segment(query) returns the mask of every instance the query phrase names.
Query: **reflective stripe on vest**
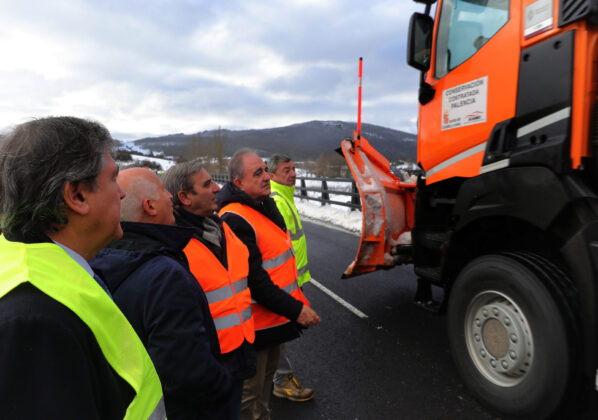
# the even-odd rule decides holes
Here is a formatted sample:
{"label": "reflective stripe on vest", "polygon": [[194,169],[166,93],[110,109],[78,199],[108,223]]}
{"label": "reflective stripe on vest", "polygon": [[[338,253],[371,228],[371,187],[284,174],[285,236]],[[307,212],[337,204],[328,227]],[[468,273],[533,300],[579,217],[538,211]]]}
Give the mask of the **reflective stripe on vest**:
{"label": "reflective stripe on vest", "polygon": [[[286,286],[281,288],[281,290],[285,291],[286,293],[291,294],[299,288],[298,284],[296,281]],[[256,301],[252,299],[251,303],[257,303]]]}
{"label": "reflective stripe on vest", "polygon": [[295,280],[294,282],[282,288],[282,290],[289,294],[291,294],[295,291],[299,289],[298,283]]}
{"label": "reflective stripe on vest", "polygon": [[294,257],[293,247],[291,247],[286,251],[282,254],[270,259],[262,261],[262,266],[266,271],[277,267],[285,263],[290,259]]}
{"label": "reflective stripe on vest", "polygon": [[[221,209],[219,214],[234,213],[246,220],[255,232],[257,245],[262,255],[263,267],[270,277],[273,283],[304,304],[309,305],[297,283],[297,269],[292,246],[288,232],[284,231],[268,218],[250,207],[239,203],[231,203]],[[274,327],[289,322],[287,318],[272,312],[268,309],[254,301],[252,305],[256,331]]]}
{"label": "reflective stripe on vest", "polygon": [[221,316],[214,319],[215,327],[216,325],[217,330],[222,330],[240,325],[244,322],[248,321],[252,316],[252,312],[251,307],[248,307],[239,313],[235,313],[225,316]]}
{"label": "reflective stripe on vest", "polygon": [[302,228],[295,233],[295,234],[291,234],[290,236],[292,241],[298,240],[305,235]]}
{"label": "reflective stripe on vest", "polygon": [[247,279],[249,267],[248,263],[249,253],[246,247],[240,239],[236,237],[227,224],[223,222],[223,229],[226,241],[227,263],[228,269],[224,267],[212,252],[202,243],[194,237],[183,250],[188,260],[190,270],[200,284],[206,295],[217,332],[222,353],[228,353],[236,349],[246,340],[252,344],[255,339],[254,320],[251,307],[251,298]]}
{"label": "reflective stripe on vest", "polygon": [[167,418],[166,413],[164,400],[163,396],[154,410],[150,415],[147,420],[164,420]]}
{"label": "reflective stripe on vest", "polygon": [[222,287],[210,291],[205,293],[208,301],[208,303],[213,303],[227,299],[233,297],[235,293],[239,293],[248,288],[247,281],[247,277],[246,277],[231,284],[228,284]]}
{"label": "reflective stripe on vest", "polygon": [[28,282],[45,294],[71,310],[86,324],[93,334],[106,360],[119,376],[132,386],[136,394],[127,409],[124,419],[146,419],[163,411],[161,384],[153,364],[146,350],[130,324],[116,305],[97,282],[58,245],[51,243],[43,243],[27,244],[9,241],[0,235],[0,298],[21,284]]}
{"label": "reflective stripe on vest", "polygon": [[300,276],[308,271],[308,266],[307,264],[305,265],[299,269],[298,270],[298,276]]}

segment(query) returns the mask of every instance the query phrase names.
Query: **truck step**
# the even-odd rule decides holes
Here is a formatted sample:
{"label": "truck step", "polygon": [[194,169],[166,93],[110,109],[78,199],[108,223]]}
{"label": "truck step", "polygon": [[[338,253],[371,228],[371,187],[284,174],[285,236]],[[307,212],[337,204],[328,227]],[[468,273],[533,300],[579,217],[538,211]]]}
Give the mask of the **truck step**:
{"label": "truck step", "polygon": [[399,245],[391,248],[390,253],[393,258],[393,265],[411,264],[413,261],[413,248],[411,244],[406,245]]}
{"label": "truck step", "polygon": [[436,267],[415,267],[414,271],[416,275],[424,278],[431,279],[432,283],[439,282],[441,278],[441,267],[440,266]]}
{"label": "truck step", "polygon": [[414,239],[417,243],[418,246],[422,246],[429,249],[440,249],[444,244],[448,242],[450,234],[444,231],[425,231],[421,232],[418,232]]}

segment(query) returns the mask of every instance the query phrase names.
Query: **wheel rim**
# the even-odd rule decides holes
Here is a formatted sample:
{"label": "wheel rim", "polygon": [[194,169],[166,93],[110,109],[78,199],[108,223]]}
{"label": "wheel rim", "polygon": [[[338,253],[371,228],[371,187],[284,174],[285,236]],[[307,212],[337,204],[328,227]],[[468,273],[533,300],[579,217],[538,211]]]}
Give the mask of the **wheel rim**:
{"label": "wheel rim", "polygon": [[525,315],[512,299],[503,293],[496,291],[484,291],[473,298],[466,311],[465,318],[465,338],[470,357],[474,363],[479,372],[494,384],[505,387],[515,386],[524,380],[532,365],[534,356],[532,331]]}

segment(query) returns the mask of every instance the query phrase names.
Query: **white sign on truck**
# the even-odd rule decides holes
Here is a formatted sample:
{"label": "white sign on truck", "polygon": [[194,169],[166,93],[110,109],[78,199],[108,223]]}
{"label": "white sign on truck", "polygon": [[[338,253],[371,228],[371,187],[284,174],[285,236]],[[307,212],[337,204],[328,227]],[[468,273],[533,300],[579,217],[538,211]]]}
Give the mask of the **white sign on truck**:
{"label": "white sign on truck", "polygon": [[487,96],[488,76],[483,77],[448,89],[443,91],[442,102],[441,130],[446,130],[486,122],[487,112]]}

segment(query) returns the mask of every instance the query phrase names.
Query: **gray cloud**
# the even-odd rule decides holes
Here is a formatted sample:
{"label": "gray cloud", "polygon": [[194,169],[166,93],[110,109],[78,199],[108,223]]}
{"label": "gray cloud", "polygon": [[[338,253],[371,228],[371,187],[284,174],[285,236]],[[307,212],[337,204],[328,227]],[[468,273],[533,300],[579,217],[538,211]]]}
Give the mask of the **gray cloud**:
{"label": "gray cloud", "polygon": [[364,56],[363,121],[414,132],[417,109],[416,93],[419,74],[405,64],[407,25],[411,12],[424,8],[407,0],[394,1],[376,0],[369,1],[256,0],[251,2],[196,0],[166,2],[158,0],[110,1],[66,0],[55,4],[24,0],[17,2],[2,2],[4,24],[0,29],[0,42],[4,64],[0,74],[0,127],[10,126],[33,116],[69,114],[98,119],[121,138],[135,138],[140,135],[192,132],[221,126],[227,128],[258,128],[283,125],[315,119],[356,120],[357,80],[358,57]]}

